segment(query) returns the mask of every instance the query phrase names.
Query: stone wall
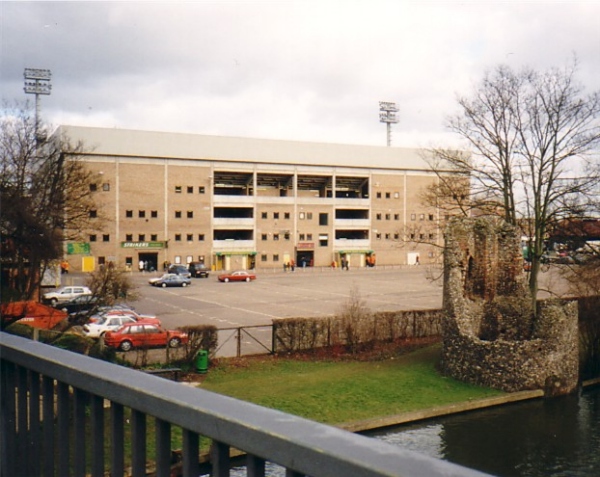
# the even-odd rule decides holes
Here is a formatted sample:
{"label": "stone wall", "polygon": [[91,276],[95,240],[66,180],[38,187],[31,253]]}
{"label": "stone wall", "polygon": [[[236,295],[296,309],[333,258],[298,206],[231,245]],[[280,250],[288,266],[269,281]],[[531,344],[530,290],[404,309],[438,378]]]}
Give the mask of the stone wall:
{"label": "stone wall", "polygon": [[501,220],[489,218],[452,220],[447,229],[444,262],[444,307],[442,369],[445,373],[457,379],[510,392],[533,389],[545,389],[548,395],[569,393],[576,389],[578,382],[578,345],[577,304],[554,301],[538,302],[537,314],[533,312],[533,303],[526,282],[520,246],[520,238],[515,229]]}

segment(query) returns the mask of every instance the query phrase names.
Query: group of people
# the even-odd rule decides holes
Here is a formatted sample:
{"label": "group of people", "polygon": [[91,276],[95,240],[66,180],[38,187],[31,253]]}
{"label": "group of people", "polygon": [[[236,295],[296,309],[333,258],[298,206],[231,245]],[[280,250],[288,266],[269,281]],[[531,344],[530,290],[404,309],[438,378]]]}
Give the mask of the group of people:
{"label": "group of people", "polygon": [[283,267],[285,273],[288,270],[294,272],[295,268],[295,261],[292,259],[291,261],[285,262],[284,261]]}

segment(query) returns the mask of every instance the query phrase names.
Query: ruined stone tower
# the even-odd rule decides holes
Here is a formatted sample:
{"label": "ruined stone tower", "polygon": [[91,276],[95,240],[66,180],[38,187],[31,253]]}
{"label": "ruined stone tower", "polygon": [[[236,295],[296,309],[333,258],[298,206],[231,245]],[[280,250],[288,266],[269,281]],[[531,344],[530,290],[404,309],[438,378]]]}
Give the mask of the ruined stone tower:
{"label": "ruined stone tower", "polygon": [[515,228],[496,218],[462,218],[451,221],[447,228],[444,258],[444,311],[442,368],[445,373],[459,380],[512,392],[521,390],[544,389],[548,395],[569,393],[576,389],[578,382],[578,347],[577,314],[575,304],[565,304],[557,300],[538,301],[538,313],[533,313],[531,296],[527,287],[518,235]]}

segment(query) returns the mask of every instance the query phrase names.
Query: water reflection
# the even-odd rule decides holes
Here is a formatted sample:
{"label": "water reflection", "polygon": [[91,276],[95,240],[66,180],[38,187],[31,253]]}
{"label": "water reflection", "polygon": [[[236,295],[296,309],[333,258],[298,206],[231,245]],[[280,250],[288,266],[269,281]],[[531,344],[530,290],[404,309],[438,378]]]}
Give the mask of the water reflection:
{"label": "water reflection", "polygon": [[514,404],[440,419],[434,421],[370,434],[373,436],[403,447],[502,477],[543,477],[554,476],[585,477],[600,476],[600,388],[580,395]]}

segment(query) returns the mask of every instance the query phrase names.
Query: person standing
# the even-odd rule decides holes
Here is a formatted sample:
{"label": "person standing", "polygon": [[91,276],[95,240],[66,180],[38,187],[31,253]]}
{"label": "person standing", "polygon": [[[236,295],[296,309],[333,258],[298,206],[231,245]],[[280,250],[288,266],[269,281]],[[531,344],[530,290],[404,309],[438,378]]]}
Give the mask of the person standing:
{"label": "person standing", "polygon": [[145,265],[143,260],[140,260],[138,265],[139,269],[140,272],[144,272],[144,265]]}

